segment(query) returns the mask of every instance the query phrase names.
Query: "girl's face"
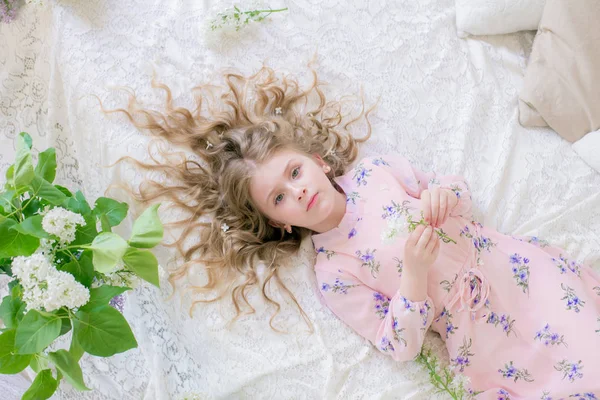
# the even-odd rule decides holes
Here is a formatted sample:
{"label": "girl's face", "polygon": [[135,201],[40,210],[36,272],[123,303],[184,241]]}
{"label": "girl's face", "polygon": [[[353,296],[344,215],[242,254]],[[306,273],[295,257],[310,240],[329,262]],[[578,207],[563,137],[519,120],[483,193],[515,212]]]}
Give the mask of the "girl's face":
{"label": "girl's face", "polygon": [[334,212],[340,203],[340,193],[334,188],[325,172],[330,169],[320,158],[307,156],[302,153],[286,149],[275,153],[272,157],[262,164],[258,165],[251,179],[250,188],[250,195],[261,212],[269,218],[272,225],[286,228],[290,226],[304,227],[319,232],[325,231],[324,227],[329,226]]}

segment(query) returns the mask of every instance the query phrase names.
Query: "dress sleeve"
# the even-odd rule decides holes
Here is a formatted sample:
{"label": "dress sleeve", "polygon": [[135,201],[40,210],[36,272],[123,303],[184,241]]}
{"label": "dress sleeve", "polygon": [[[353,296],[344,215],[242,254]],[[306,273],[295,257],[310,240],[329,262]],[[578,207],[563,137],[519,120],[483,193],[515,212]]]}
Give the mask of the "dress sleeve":
{"label": "dress sleeve", "polygon": [[394,176],[397,181],[406,191],[411,196],[419,199],[423,190],[431,188],[435,186],[453,191],[457,197],[459,201],[450,214],[452,216],[462,216],[469,219],[472,219],[472,201],[470,189],[463,177],[454,175],[438,175],[434,172],[424,172],[412,166],[410,162],[404,157],[396,155],[388,155],[381,157],[370,158],[371,163],[385,169]]}
{"label": "dress sleeve", "polygon": [[425,301],[415,302],[409,301],[398,291],[390,298],[366,286],[350,275],[343,272],[335,273],[317,270],[317,280],[326,305],[331,310],[344,322],[369,341],[382,352],[389,355],[396,361],[408,361],[414,359],[420,352],[426,332],[432,322],[435,311],[432,300],[428,297]]}

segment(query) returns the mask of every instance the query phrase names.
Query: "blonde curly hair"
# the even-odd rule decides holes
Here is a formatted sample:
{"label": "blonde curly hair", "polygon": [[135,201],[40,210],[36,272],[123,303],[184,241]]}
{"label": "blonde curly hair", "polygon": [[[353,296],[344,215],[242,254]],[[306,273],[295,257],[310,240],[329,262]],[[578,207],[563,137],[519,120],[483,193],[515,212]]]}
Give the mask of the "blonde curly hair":
{"label": "blonde curly hair", "polygon": [[[281,149],[292,149],[310,156],[318,155],[331,167],[330,180],[346,171],[358,154],[358,144],[370,138],[371,128],[368,116],[374,107],[366,110],[362,100],[360,114],[350,119],[342,110],[349,98],[327,102],[315,71],[311,69],[312,83],[306,90],[301,89],[297,80],[289,77],[277,77],[272,69],[265,67],[248,77],[233,72],[223,73],[225,85],[202,85],[194,88],[196,107],[193,111],[174,105],[170,88],[152,78],[152,87],[163,90],[166,95],[165,112],[140,108],[134,93],[130,95],[128,107],[102,111],[106,113],[123,113],[137,128],[149,131],[159,139],[190,149],[201,161],[162,149],[162,160],[152,157],[153,163],[146,163],[126,157],[120,160],[129,160],[142,169],[161,172],[170,183],[147,180],[140,185],[136,198],[144,203],[163,199],[184,213],[184,217],[167,226],[180,229],[177,240],[169,246],[177,247],[184,264],[170,273],[170,284],[185,277],[193,264],[200,264],[206,269],[207,281],[203,286],[190,286],[195,294],[214,294],[210,299],[195,300],[192,304],[215,301],[229,294],[236,312],[232,322],[242,314],[255,312],[247,297],[250,288],[260,287],[265,300],[276,307],[268,324],[277,331],[272,322],[282,307],[270,295],[271,280],[291,298],[311,330],[312,324],[292,293],[283,283],[279,274],[280,261],[298,251],[302,240],[312,231],[301,227],[293,227],[291,233],[271,225],[267,217],[261,214],[250,196],[249,189],[253,169]],[[356,139],[348,129],[350,125],[361,120],[366,121],[366,135]],[[260,279],[256,269],[261,261],[266,263],[267,269],[264,277]],[[200,232],[200,240],[188,242]]]}

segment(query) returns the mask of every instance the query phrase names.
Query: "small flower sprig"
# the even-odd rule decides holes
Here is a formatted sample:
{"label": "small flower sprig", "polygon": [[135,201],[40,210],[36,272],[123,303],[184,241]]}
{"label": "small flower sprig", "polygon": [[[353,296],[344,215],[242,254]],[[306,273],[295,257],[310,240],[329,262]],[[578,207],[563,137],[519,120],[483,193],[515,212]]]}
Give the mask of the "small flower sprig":
{"label": "small flower sprig", "polygon": [[461,374],[454,374],[449,366],[442,366],[437,357],[433,354],[432,350],[423,346],[415,361],[426,368],[429,374],[431,384],[437,389],[438,393],[446,393],[450,395],[453,400],[469,400],[474,399],[476,395],[481,394],[465,387],[471,382],[468,377]]}
{"label": "small flower sprig", "polygon": [[210,22],[210,30],[215,31],[221,28],[232,28],[236,31],[238,31],[252,22],[260,22],[264,20],[273,13],[287,11],[289,8],[273,9],[259,9],[243,11],[237,5],[232,8],[229,8],[217,14],[216,18]]}
{"label": "small flower sprig", "polygon": [[[408,221],[407,221],[409,225],[408,230],[410,234],[415,230],[418,225],[422,225],[426,226],[431,225],[425,221],[424,216],[421,210],[421,220],[417,221],[412,221],[412,215],[408,215]],[[433,229],[444,243],[452,243],[456,244],[456,242],[452,239],[441,229]]]}
{"label": "small flower sprig", "polygon": [[[412,233],[418,225],[428,226],[430,224],[425,221],[423,211],[421,211],[421,219],[418,221],[414,221],[411,213],[409,212],[408,201],[404,201],[402,205],[392,201],[392,206],[385,206],[384,211],[383,218],[388,220],[388,229],[382,232],[381,238],[384,243],[390,243],[394,241],[396,237],[404,233]],[[451,238],[441,229],[433,229],[444,243],[452,243],[456,244],[456,242]]]}

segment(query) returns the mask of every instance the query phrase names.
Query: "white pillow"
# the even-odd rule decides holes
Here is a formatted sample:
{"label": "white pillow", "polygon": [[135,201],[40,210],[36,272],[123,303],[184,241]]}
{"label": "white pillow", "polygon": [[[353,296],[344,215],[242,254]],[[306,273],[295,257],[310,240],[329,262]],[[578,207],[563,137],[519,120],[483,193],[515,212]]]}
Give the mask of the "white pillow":
{"label": "white pillow", "polygon": [[600,154],[600,130],[598,130],[587,134],[577,141],[572,144],[572,149],[590,166],[596,170],[600,173],[600,157],[597,155]]}
{"label": "white pillow", "polygon": [[457,33],[459,37],[465,37],[469,35],[490,35],[510,33],[525,30],[536,30],[541,19],[546,0],[456,0],[456,15]]}

